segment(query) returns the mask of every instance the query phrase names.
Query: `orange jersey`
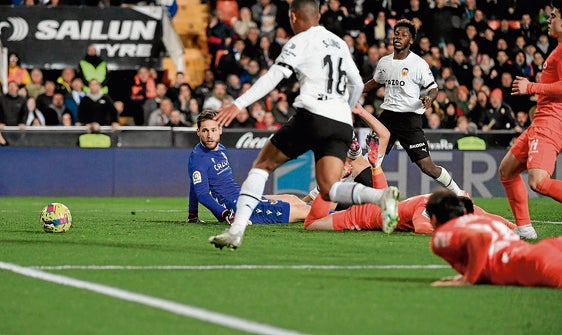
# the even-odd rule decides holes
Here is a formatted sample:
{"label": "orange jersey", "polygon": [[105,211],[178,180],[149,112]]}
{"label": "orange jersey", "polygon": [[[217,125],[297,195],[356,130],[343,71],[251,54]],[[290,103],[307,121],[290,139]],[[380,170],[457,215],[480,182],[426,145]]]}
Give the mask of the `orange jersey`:
{"label": "orange jersey", "polygon": [[466,280],[472,283],[487,283],[503,285],[562,287],[562,237],[546,239],[536,244],[531,244],[519,239],[518,235],[501,223],[485,215],[472,214],[456,218],[437,228],[432,237],[431,244],[432,251],[446,261],[457,271],[465,276]]}
{"label": "orange jersey", "polygon": [[[354,205],[346,210],[332,214],[332,219],[334,230],[382,230],[382,218],[380,206],[373,204],[364,204],[362,205]],[[425,213],[426,203],[430,195],[426,194],[412,197],[398,203],[398,210],[399,220],[396,229],[398,231],[404,231],[429,234],[433,231],[429,218]]]}
{"label": "orange jersey", "polygon": [[562,46],[560,43],[551,53],[547,58],[543,65],[542,78],[540,83],[530,83],[528,86],[528,94],[538,94],[536,110],[533,121],[533,125],[545,127],[553,130],[560,134],[562,130]]}

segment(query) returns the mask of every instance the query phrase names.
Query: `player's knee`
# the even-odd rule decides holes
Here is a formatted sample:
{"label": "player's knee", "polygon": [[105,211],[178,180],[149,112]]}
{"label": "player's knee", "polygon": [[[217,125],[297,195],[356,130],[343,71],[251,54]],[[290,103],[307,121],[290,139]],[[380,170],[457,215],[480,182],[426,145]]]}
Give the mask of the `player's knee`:
{"label": "player's knee", "polygon": [[545,194],[547,192],[546,191],[543,186],[543,181],[548,177],[540,175],[528,174],[528,179],[529,187],[534,191],[541,194]]}

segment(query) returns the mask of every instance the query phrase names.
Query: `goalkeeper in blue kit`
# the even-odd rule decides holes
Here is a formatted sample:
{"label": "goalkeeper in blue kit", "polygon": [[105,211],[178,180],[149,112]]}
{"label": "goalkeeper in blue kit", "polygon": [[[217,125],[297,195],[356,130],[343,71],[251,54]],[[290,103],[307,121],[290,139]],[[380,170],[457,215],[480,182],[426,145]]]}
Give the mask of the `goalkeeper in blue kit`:
{"label": "goalkeeper in blue kit", "polygon": [[[197,134],[200,140],[191,153],[188,164],[188,172],[190,177],[189,210],[188,222],[200,222],[198,215],[198,208],[199,202],[213,213],[219,221],[231,223],[233,221],[236,204],[240,191],[240,185],[234,180],[231,166],[228,159],[226,149],[220,142],[222,130],[217,121],[213,120],[216,113],[206,109],[199,116],[197,122]],[[264,196],[261,200],[251,216],[250,221],[255,224],[286,223],[303,221],[310,210],[309,206],[297,197],[292,195],[277,195],[273,196]]]}

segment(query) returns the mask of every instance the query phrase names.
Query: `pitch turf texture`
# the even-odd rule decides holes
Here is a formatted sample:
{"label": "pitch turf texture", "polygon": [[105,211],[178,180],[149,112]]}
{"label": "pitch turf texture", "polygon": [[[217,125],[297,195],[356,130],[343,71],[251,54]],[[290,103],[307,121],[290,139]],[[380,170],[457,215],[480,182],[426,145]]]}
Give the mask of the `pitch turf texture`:
{"label": "pitch turf texture", "polygon": [[[283,225],[256,225],[249,227],[242,247],[235,252],[216,249],[206,241],[209,236],[221,232],[226,226],[213,220],[209,212],[201,209],[205,224],[186,224],[186,200],[181,198],[0,198],[0,261],[5,270],[0,270],[0,334],[237,334],[241,333],[374,334],[562,334],[562,289],[482,286],[455,288],[436,288],[429,286],[433,280],[456,273],[429,251],[429,236],[401,233],[386,235],[381,232],[306,232],[301,224]],[[552,199],[531,199],[531,211],[540,238],[562,235],[562,206]],[[73,225],[69,232],[62,234],[45,234],[37,221],[43,205],[55,201],[66,203],[73,215]],[[129,301],[107,294],[112,288],[165,304],[176,303],[177,310],[146,305],[136,300]],[[82,283],[103,285],[100,292],[44,281],[45,275],[53,274]],[[475,199],[476,203],[492,212],[511,218],[506,199]],[[26,270],[30,267],[39,279],[5,269],[7,265]]]}

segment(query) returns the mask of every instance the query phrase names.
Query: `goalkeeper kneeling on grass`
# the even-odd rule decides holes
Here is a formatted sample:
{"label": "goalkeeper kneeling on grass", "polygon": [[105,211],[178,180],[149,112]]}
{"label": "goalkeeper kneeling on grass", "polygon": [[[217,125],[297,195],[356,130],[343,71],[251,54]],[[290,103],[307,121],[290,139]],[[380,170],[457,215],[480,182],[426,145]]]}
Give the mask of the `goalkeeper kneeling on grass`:
{"label": "goalkeeper kneeling on grass", "polygon": [[[189,208],[188,222],[202,222],[198,217],[198,207],[199,203],[206,207],[221,222],[231,223],[234,219],[234,212],[236,208],[236,204],[240,191],[240,185],[234,180],[231,166],[228,159],[226,149],[220,142],[220,137],[222,133],[222,127],[214,119],[216,112],[209,110],[204,110],[197,119],[197,134],[200,140],[191,153],[188,164],[188,173],[190,177]],[[259,224],[302,222],[310,211],[310,207],[296,196],[287,194],[285,195],[268,195],[263,197],[250,218],[251,223]]]}

